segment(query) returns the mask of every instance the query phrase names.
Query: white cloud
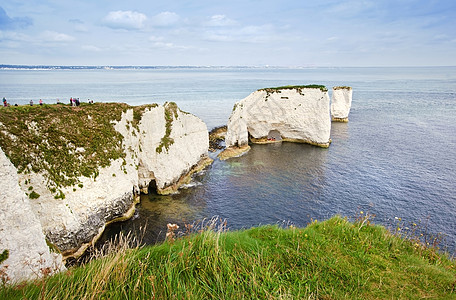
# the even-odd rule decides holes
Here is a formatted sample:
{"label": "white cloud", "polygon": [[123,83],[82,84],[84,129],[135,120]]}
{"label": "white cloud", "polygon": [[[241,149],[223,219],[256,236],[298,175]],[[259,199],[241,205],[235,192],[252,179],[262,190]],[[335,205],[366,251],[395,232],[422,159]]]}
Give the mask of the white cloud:
{"label": "white cloud", "polygon": [[339,41],[340,39],[341,38],[336,36],[332,36],[326,39],[328,40],[326,41],[330,42],[335,41]]}
{"label": "white cloud", "polygon": [[69,35],[52,31],[44,31],[40,36],[43,41],[52,42],[68,42],[73,41],[76,39],[75,38]]}
{"label": "white cloud", "polygon": [[163,37],[151,36],[149,37],[149,41],[156,42],[160,42],[164,40],[164,39]]}
{"label": "white cloud", "polygon": [[235,26],[236,24],[237,26],[237,22],[233,20],[228,18],[224,15],[213,15],[210,19],[206,24],[207,26],[214,27]]}
{"label": "white cloud", "polygon": [[138,12],[132,11],[112,11],[103,19],[103,23],[107,26],[114,29],[118,29],[135,30],[143,28],[147,19],[146,15]]}
{"label": "white cloud", "polygon": [[[219,28],[210,30],[205,33],[204,38],[209,41],[222,42],[232,42],[255,43],[261,43],[270,41],[278,38],[276,33],[276,29],[271,25],[266,24],[259,26],[249,26],[229,28]],[[281,38],[285,38],[283,34]]]}
{"label": "white cloud", "polygon": [[0,41],[9,40],[7,41],[24,42],[29,42],[33,39],[30,38],[30,36],[20,33],[8,31],[1,31],[0,29]]}
{"label": "white cloud", "polygon": [[96,46],[90,45],[85,45],[81,47],[83,50],[91,52],[101,52],[102,50],[102,49]]}
{"label": "white cloud", "polygon": [[193,47],[176,45],[170,42],[157,41],[152,44],[152,48],[162,49],[171,50],[186,50],[193,49]]}
{"label": "white cloud", "polygon": [[180,16],[174,12],[170,12],[166,11],[156,15],[152,18],[152,21],[153,25],[157,26],[164,27],[172,26],[176,24],[180,21]]}
{"label": "white cloud", "polygon": [[80,25],[76,25],[74,29],[76,30],[74,31],[81,32],[89,32],[89,30],[87,26],[82,24],[78,24]]}

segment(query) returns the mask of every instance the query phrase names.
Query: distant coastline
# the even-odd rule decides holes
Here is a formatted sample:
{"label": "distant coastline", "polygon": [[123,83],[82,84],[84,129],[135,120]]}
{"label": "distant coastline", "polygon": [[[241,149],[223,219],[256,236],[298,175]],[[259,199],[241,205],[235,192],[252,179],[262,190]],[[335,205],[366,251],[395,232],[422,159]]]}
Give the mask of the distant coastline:
{"label": "distant coastline", "polygon": [[259,66],[171,66],[167,65],[157,66],[112,66],[108,65],[104,66],[80,66],[50,65],[22,65],[0,64],[0,70],[143,70],[166,69],[340,69],[363,68],[376,68],[380,69],[395,68],[452,68],[456,67],[456,66],[367,66],[363,67],[355,66],[317,66],[313,65],[297,66],[271,66],[267,65]]}
{"label": "distant coastline", "polygon": [[0,64],[0,70],[115,70],[135,70],[162,69],[289,69],[312,68],[317,68],[313,66],[295,67],[267,66],[165,66],[99,66],[70,66],[48,65],[16,65]]}

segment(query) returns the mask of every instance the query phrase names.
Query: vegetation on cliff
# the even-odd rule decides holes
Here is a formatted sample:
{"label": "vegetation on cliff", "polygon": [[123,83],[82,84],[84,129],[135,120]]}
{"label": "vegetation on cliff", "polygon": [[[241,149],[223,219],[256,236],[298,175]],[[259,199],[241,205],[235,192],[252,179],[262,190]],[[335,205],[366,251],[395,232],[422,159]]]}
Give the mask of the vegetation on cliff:
{"label": "vegetation on cliff", "polygon": [[[83,187],[77,178],[81,176],[97,178],[100,167],[108,167],[112,160],[126,157],[122,135],[114,129],[114,124],[121,119],[122,113],[129,109],[133,109],[133,121],[126,126],[133,126],[132,131],[137,131],[139,123],[145,110],[158,106],[154,104],[134,107],[123,103],[105,103],[83,104],[76,107],[60,104],[55,105],[15,106],[0,109],[0,146],[5,153],[20,173],[41,173],[46,177],[48,188],[54,193],[56,198],[64,198],[60,188],[68,186]],[[164,144],[165,149],[169,147],[169,139],[170,126],[167,119],[167,131],[164,137],[168,142]],[[175,111],[177,107],[172,106],[165,111]],[[39,196],[33,193],[33,197]]]}
{"label": "vegetation on cliff", "polygon": [[346,86],[336,86],[332,88],[335,90],[341,90],[345,89],[350,90],[352,89],[352,87]]}
{"label": "vegetation on cliff", "polygon": [[392,234],[383,227],[370,224],[368,218],[361,218],[353,223],[339,217],[335,217],[323,222],[315,222],[302,229],[291,227],[284,229],[274,226],[264,226],[236,232],[216,232],[208,230],[155,246],[130,250],[123,248],[103,258],[95,260],[82,267],[76,267],[58,275],[17,286],[3,286],[0,290],[0,298],[5,299],[114,299],[267,299],[321,299],[370,299],[425,298],[452,299],[456,298],[456,263],[445,255],[437,253],[435,249],[426,247],[419,242],[408,240]]}
{"label": "vegetation on cliff", "polygon": [[172,102],[167,102],[164,107],[165,109],[165,122],[166,120],[165,127],[165,134],[162,138],[160,144],[157,146],[156,151],[158,153],[162,153],[164,148],[167,152],[168,151],[170,146],[174,143],[174,140],[170,137],[172,129],[172,122],[173,120],[178,118],[178,111],[179,109],[176,103]]}
{"label": "vegetation on cliff", "polygon": [[310,85],[298,85],[294,86],[292,85],[277,87],[265,88],[258,90],[261,91],[272,92],[276,92],[280,90],[289,89],[295,89],[299,91],[301,94],[302,89],[319,89],[323,92],[327,92],[329,90],[323,85],[312,84]]}

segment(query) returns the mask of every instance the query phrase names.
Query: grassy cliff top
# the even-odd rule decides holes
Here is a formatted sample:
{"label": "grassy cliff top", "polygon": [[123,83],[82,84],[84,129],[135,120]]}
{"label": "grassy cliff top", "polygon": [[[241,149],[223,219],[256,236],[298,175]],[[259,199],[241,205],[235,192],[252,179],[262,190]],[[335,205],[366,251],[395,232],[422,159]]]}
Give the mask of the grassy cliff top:
{"label": "grassy cliff top", "polygon": [[323,92],[327,92],[329,90],[325,87],[327,86],[321,85],[312,84],[310,85],[294,85],[296,86],[291,85],[278,87],[273,87],[260,89],[259,91],[276,92],[280,90],[289,89],[294,89],[298,90],[307,89],[319,89]]}
{"label": "grassy cliff top", "polygon": [[64,273],[31,283],[18,286],[0,288],[0,299],[86,299],[90,298],[105,299],[327,299],[415,299],[420,298],[455,299],[456,263],[432,248],[427,248],[418,242],[407,240],[392,234],[383,227],[370,224],[368,219],[361,219],[353,223],[339,217],[334,217],[324,222],[314,222],[305,228],[294,228],[282,229],[276,226],[264,226],[241,231],[218,233],[207,231],[156,246],[130,250],[124,248],[104,258],[96,260],[82,267],[71,268]]}
{"label": "grassy cliff top", "polygon": [[339,90],[344,89],[351,90],[352,88],[353,87],[345,86],[336,86],[332,88],[335,90]]}
{"label": "grassy cliff top", "polygon": [[82,104],[76,108],[65,104],[3,107],[0,110],[0,146],[20,173],[43,172],[48,180],[48,186],[53,192],[60,187],[78,184],[78,176],[94,177],[98,176],[98,168],[109,166],[111,161],[117,159],[126,157],[122,143],[124,137],[114,129],[114,121],[119,121],[123,112],[129,109],[134,109],[134,119],[131,126],[137,126],[146,107],[153,107],[157,104],[135,107],[122,103],[97,103],[93,104]]}

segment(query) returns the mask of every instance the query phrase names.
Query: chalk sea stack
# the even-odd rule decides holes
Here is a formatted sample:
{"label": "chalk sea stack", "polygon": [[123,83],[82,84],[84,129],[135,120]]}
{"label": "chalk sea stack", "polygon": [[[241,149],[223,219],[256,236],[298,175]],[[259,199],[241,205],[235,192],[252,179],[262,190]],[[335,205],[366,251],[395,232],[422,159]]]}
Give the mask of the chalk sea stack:
{"label": "chalk sea stack", "polygon": [[348,122],[348,118],[351,106],[353,90],[351,87],[343,86],[333,87],[332,95],[331,108],[331,115],[332,121],[339,122]]}
{"label": "chalk sea stack", "polygon": [[233,156],[241,155],[243,151],[249,151],[248,143],[272,143],[282,141],[305,143],[325,148],[329,147],[331,123],[330,110],[330,99],[326,87],[319,85],[308,85],[304,86],[289,86],[261,89],[257,91],[235,104],[227,125],[226,143],[227,149],[221,153],[221,159],[226,159]]}

